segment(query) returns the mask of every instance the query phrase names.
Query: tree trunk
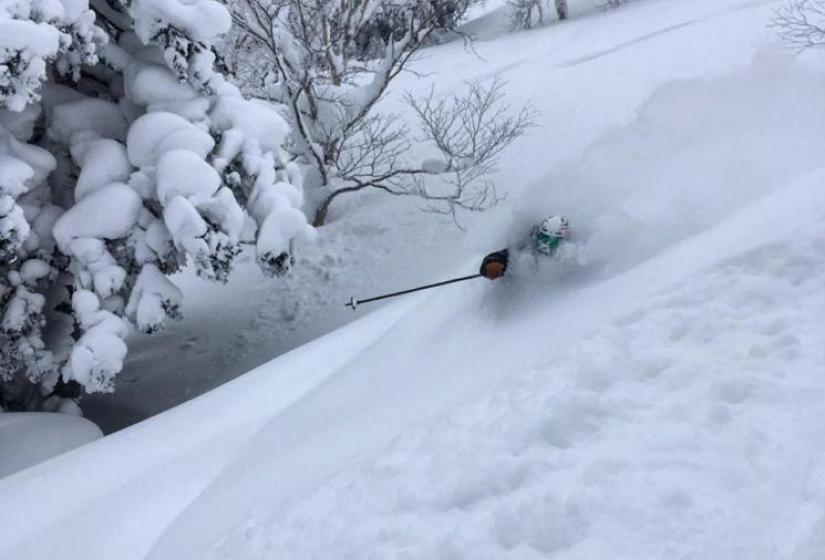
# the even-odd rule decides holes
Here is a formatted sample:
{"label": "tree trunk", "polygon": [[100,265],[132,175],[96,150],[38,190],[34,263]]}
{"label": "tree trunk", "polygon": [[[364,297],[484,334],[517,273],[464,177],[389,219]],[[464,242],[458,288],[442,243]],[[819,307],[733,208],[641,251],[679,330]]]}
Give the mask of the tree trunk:
{"label": "tree trunk", "polygon": [[555,0],[555,5],[559,21],[567,20],[569,13],[568,8],[568,4],[567,0]]}
{"label": "tree trunk", "polygon": [[360,191],[368,185],[357,185],[342,188],[332,191],[320,204],[315,212],[315,215],[313,221],[313,227],[321,227],[325,225],[328,215],[329,209],[333,200],[342,194]]}
{"label": "tree trunk", "polygon": [[317,228],[325,225],[327,219],[329,208],[331,204],[333,197],[329,196],[323,200],[316,210],[312,225]]}

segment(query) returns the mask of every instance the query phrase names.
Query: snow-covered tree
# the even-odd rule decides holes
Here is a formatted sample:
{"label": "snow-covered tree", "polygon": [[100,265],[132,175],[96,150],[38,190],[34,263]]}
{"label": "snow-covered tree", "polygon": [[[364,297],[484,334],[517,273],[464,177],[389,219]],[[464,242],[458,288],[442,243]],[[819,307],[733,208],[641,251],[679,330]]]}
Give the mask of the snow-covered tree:
{"label": "snow-covered tree", "polygon": [[558,19],[561,20],[566,20],[569,16],[568,0],[554,0],[555,7]]}
{"label": "snow-covered tree", "polygon": [[269,274],[281,274],[289,268],[292,240],[312,234],[301,211],[300,171],[280,148],[289,133],[288,125],[270,104],[245,99],[217,70],[212,43],[231,28],[231,17],[225,6],[213,0],[91,0],[33,0],[0,0],[0,408],[72,409],[79,392],[110,391],[127,352],[125,337],[133,326],[151,333],[180,312],[182,293],[167,277],[189,263],[207,279],[225,281],[242,243],[255,243],[259,265]]}
{"label": "snow-covered tree", "polygon": [[602,7],[605,9],[616,9],[631,1],[629,0],[603,0]]}
{"label": "snow-covered tree", "polygon": [[[518,28],[527,29],[544,22],[545,18],[545,11],[549,4],[550,0],[508,0],[511,21],[514,27]],[[557,17],[560,21],[566,20],[569,16],[568,0],[553,0],[554,5]]]}
{"label": "snow-covered tree", "polygon": [[407,10],[411,9],[425,17],[430,12],[435,14],[437,28],[436,33],[454,30],[461,22],[467,7],[479,0],[419,0],[409,5],[403,1],[388,1],[381,3],[365,25],[360,28],[355,38],[356,54],[359,58],[365,59],[377,57],[382,55],[384,46],[390,38],[400,39],[407,31]]}
{"label": "snow-covered tree", "polygon": [[[466,96],[440,100],[432,96],[414,110],[420,121],[420,139],[432,147],[435,157],[422,163],[410,161],[411,133],[397,117],[382,112],[377,105],[389,86],[433,35],[461,18],[471,0],[233,0],[232,7],[241,42],[246,45],[257,65],[257,70],[246,66],[238,71],[252,90],[287,107],[293,131],[288,149],[305,168],[305,187],[310,204],[315,208],[314,225],[325,224],[331,204],[341,196],[365,189],[376,189],[394,195],[425,198],[434,210],[453,213],[458,209],[480,210],[497,201],[492,185],[485,178],[500,151],[523,132],[530,122],[528,110],[510,116],[503,99],[501,83],[490,86],[470,85]],[[384,33],[375,32],[376,26],[390,16],[393,22]],[[439,123],[426,120],[435,117],[443,120]],[[366,48],[363,37],[370,38]]]}

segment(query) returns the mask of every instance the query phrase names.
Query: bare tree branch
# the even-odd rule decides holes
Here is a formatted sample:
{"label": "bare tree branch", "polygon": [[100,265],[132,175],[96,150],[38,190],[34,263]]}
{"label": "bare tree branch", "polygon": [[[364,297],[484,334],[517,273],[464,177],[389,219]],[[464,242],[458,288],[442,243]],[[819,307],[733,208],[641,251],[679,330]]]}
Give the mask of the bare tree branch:
{"label": "bare tree branch", "polygon": [[778,8],[770,26],[778,30],[778,34],[790,47],[799,52],[812,48],[825,48],[825,3],[821,0],[791,0]]}
{"label": "bare tree branch", "polygon": [[[325,224],[331,204],[341,196],[372,188],[392,195],[422,198],[430,210],[454,214],[459,209],[478,212],[499,200],[489,179],[502,150],[525,131],[533,118],[529,107],[512,115],[504,102],[504,84],[497,81],[488,87],[470,83],[466,95],[436,99],[434,92],[422,100],[407,98],[422,131],[420,141],[439,154],[439,158],[422,165],[410,162],[411,132],[397,116],[382,113],[377,107],[395,78],[408,67],[419,51],[444,24],[445,18],[459,18],[474,0],[419,0],[397,3],[390,0],[226,0],[232,9],[238,31],[239,52],[256,53],[261,60],[250,63],[232,59],[247,69],[253,82],[266,84],[260,94],[285,106],[293,126],[291,147],[297,160],[312,169],[320,184],[312,185],[322,194],[313,222],[319,226]],[[376,27],[376,13],[392,18],[397,26],[386,29]],[[364,51],[364,33],[370,36],[369,50]]]}

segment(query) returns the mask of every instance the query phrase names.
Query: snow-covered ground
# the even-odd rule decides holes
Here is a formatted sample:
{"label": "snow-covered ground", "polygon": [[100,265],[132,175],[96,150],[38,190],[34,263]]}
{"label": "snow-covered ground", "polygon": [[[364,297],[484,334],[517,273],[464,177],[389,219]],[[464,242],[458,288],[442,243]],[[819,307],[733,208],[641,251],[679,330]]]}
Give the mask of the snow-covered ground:
{"label": "snow-covered ground", "polygon": [[[265,284],[250,273],[222,291],[204,287],[187,297],[189,318],[170,333],[161,352],[139,341],[126,377],[136,380],[109,404],[87,401],[97,419],[123,423],[125,405],[138,402],[132,418],[143,418],[174,385],[197,393],[278,352],[352,319],[341,305],[348,297],[473,271],[481,251],[498,248],[514,226],[547,211],[569,214],[587,264],[565,272],[458,286],[400,299],[178,407],[41,465],[0,480],[0,558],[118,558],[427,558],[778,558],[815,559],[825,557],[825,458],[818,444],[825,432],[825,365],[821,342],[825,333],[825,159],[825,64],[812,55],[794,59],[781,51],[767,26],[776,1],[640,0],[608,13],[582,11],[562,25],[515,34],[504,33],[496,6],[475,24],[480,39],[471,53],[459,42],[430,49],[419,63],[446,92],[468,79],[503,76],[514,106],[531,99],[541,113],[540,126],[508,153],[498,177],[509,202],[489,214],[467,218],[468,233],[378,197],[352,201],[352,220],[333,223],[304,257],[337,268],[313,294],[301,289],[305,278],[322,273],[309,265],[288,285]],[[352,236],[371,238],[375,253],[359,256],[346,249]],[[305,313],[281,307],[284,290],[301,295]],[[400,87],[423,92],[429,81],[409,76]],[[282,316],[295,316],[291,330],[269,328]],[[209,372],[195,384],[184,380],[187,371]]]}
{"label": "snow-covered ground", "polygon": [[74,449],[102,437],[100,429],[91,422],[79,416],[54,413],[7,413],[0,414],[0,477],[4,477]]}

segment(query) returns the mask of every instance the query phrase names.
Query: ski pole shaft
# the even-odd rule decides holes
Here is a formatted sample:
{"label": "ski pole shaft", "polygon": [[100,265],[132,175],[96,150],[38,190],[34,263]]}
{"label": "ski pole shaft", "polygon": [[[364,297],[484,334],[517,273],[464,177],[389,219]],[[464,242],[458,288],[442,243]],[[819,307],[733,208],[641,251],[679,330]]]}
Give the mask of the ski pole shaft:
{"label": "ski pole shaft", "polygon": [[481,273],[473,275],[457,278],[402,291],[386,294],[379,296],[362,300],[356,300],[354,297],[344,306],[351,307],[354,311],[359,304],[368,303],[390,298],[430,289],[446,285],[470,280],[481,277]]}

